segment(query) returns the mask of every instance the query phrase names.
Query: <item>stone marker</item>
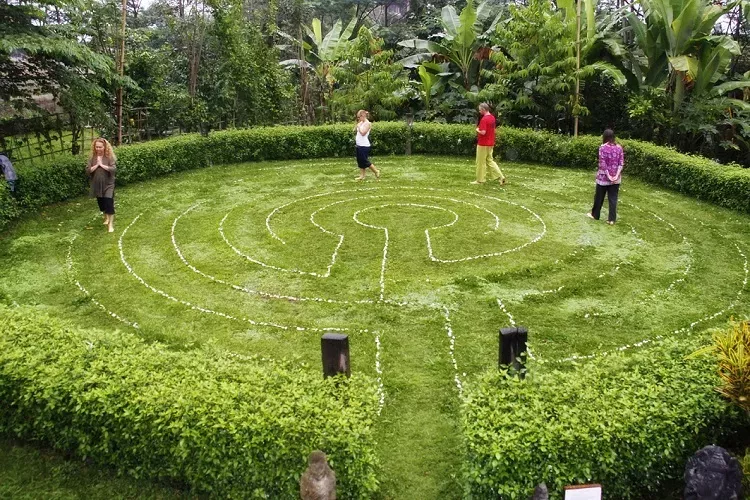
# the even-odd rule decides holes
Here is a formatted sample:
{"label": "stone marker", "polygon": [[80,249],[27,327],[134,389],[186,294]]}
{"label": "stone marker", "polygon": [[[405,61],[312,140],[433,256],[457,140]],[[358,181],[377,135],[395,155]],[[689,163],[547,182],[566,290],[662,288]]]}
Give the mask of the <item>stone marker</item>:
{"label": "stone marker", "polygon": [[309,455],[308,462],[308,466],[300,479],[300,496],[302,500],[336,500],[336,481],[335,474],[328,464],[326,455],[321,451],[316,450]]}
{"label": "stone marker", "polygon": [[684,476],[685,483],[684,500],[741,500],[742,496],[742,483],[743,473],[738,461],[723,448],[711,445],[703,448],[690,458],[687,463]]}
{"label": "stone marker", "polygon": [[540,483],[535,489],[531,500],[548,500],[549,498],[548,494],[548,490],[545,483]]}

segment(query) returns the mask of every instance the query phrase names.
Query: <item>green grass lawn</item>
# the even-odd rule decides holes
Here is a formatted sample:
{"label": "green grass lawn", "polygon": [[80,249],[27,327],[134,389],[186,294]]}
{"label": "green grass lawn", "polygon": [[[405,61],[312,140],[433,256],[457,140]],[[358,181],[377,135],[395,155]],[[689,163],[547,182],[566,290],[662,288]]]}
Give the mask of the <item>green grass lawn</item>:
{"label": "green grass lawn", "polygon": [[292,357],[319,367],[321,333],[331,331],[349,333],[353,369],[382,380],[382,412],[377,426],[384,498],[460,498],[459,406],[461,388],[473,375],[497,365],[497,329],[514,324],[528,326],[532,353],[544,366],[565,367],[573,358],[599,355],[618,349],[647,348],[648,340],[667,335],[695,335],[732,317],[748,317],[750,302],[746,294],[750,248],[750,218],[624,177],[616,226],[586,218],[594,192],[593,172],[514,163],[501,165],[511,184],[470,186],[474,168],[471,159],[434,157],[375,158],[383,177],[356,183],[353,159],[275,162],[216,167],[117,189],[116,233],[107,234],[93,200],[83,199],[46,208],[40,216],[24,220],[0,238],[0,299],[8,303],[34,304],[83,326],[129,329],[184,350],[211,341],[237,353],[257,353],[269,358]]}
{"label": "green grass lawn", "polygon": [[92,500],[119,500],[143,498],[170,500],[189,498],[185,493],[165,485],[159,485],[144,481],[136,481],[129,478],[118,477],[109,470],[64,459],[60,454],[26,444],[22,444],[12,441],[0,440],[0,498],[18,500],[38,500],[42,499],[67,500],[87,499]]}

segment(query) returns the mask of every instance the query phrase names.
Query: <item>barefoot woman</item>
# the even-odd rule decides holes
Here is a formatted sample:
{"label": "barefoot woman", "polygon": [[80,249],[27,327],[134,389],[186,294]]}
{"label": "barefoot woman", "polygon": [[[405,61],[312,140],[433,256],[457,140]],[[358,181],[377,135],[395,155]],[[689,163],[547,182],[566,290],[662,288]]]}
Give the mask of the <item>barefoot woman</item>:
{"label": "barefoot woman", "polygon": [[103,138],[99,138],[94,140],[92,144],[90,157],[87,164],[86,171],[89,176],[91,185],[91,196],[96,197],[100,211],[104,213],[104,223],[107,227],[109,232],[114,232],[114,194],[116,163],[116,157],[109,142]]}

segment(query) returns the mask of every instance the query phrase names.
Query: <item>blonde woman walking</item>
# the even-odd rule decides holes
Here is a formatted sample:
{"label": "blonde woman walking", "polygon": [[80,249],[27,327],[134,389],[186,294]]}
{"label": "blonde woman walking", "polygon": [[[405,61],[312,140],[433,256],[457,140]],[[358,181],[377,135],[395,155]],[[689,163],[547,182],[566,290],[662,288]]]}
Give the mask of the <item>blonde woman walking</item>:
{"label": "blonde woman walking", "polygon": [[356,158],[360,171],[360,175],[355,180],[359,181],[364,180],[366,172],[368,168],[373,171],[378,180],[380,176],[380,171],[370,162],[369,157],[371,146],[369,139],[369,135],[372,124],[368,119],[369,113],[365,110],[359,110],[357,113],[357,123],[354,129],[356,133],[355,139],[356,149]]}
{"label": "blonde woman walking", "polygon": [[104,215],[104,225],[106,225],[109,233],[114,232],[114,217],[115,213],[114,204],[114,195],[116,164],[116,157],[110,143],[106,139],[98,138],[92,142],[90,157],[87,164],[86,172],[90,179],[91,188],[90,193],[92,197],[96,197],[99,208]]}

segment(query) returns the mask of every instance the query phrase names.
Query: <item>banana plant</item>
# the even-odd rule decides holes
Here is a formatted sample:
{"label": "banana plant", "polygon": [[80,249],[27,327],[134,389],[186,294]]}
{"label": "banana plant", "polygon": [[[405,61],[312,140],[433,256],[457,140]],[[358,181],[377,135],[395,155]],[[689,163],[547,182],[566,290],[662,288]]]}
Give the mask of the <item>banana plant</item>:
{"label": "banana plant", "polygon": [[624,50],[616,32],[618,16],[614,13],[595,16],[595,0],[584,0],[588,13],[581,29],[581,61],[578,70],[576,58],[576,9],[573,0],[559,0],[557,9],[546,0],[529,0],[525,6],[515,5],[510,7],[510,13],[494,35],[493,41],[500,49],[492,52],[494,67],[487,73],[492,82],[483,89],[483,96],[490,100],[507,102],[509,114],[536,126],[542,125],[551,128],[563,128],[571,116],[587,115],[588,111],[580,102],[580,94],[575,91],[577,79],[584,80],[600,73],[608,74],[617,85],[624,85],[627,81],[622,69],[612,64]]}
{"label": "banana plant", "polygon": [[347,52],[350,46],[354,27],[357,19],[352,19],[342,31],[342,23],[339,19],[324,37],[323,35],[321,19],[314,18],[310,26],[302,26],[307,35],[307,39],[297,39],[283,32],[278,32],[280,36],[288,40],[295,46],[303,48],[303,58],[282,60],[279,64],[285,67],[294,66],[304,66],[315,71],[322,79],[330,80],[331,67],[336,65]]}
{"label": "banana plant", "polygon": [[441,12],[441,22],[444,32],[439,34],[440,42],[418,39],[404,40],[398,43],[399,46],[417,50],[417,54],[404,58],[400,62],[406,66],[412,66],[421,62],[434,59],[448,60],[457,67],[465,89],[470,90],[473,75],[478,75],[480,62],[487,58],[487,54],[489,48],[488,35],[493,33],[502,14],[497,14],[485,31],[483,25],[492,16],[493,8],[491,4],[486,1],[482,3],[475,9],[473,1],[469,0],[466,6],[458,14],[452,5],[444,6]]}
{"label": "banana plant", "polygon": [[[625,6],[602,15],[597,20],[596,9],[599,0],[581,0],[584,13],[581,26],[581,59],[582,69],[587,75],[593,73],[604,73],[611,77],[616,84],[622,85],[630,81],[636,85],[636,79],[631,75],[627,75],[621,62],[626,56],[628,52],[619,35],[618,28],[629,6]],[[576,27],[576,0],[557,0],[558,8],[564,12],[565,23],[570,26],[571,32],[575,35]],[[600,59],[606,54],[612,62],[607,62]]]}
{"label": "banana plant", "polygon": [[282,31],[278,31],[279,36],[289,41],[294,48],[298,50],[299,57],[280,61],[280,65],[286,68],[298,67],[300,71],[300,75],[303,107],[307,108],[311,107],[308,92],[307,71],[313,72],[312,88],[318,91],[320,108],[325,111],[333,91],[335,80],[333,69],[342,62],[351,47],[353,31],[356,24],[356,18],[352,19],[343,30],[341,20],[337,20],[333,27],[324,36],[320,18],[314,18],[309,26],[303,26],[306,36],[298,39]]}
{"label": "banana plant", "polygon": [[424,103],[426,112],[430,111],[431,96],[439,94],[444,86],[442,76],[446,75],[447,68],[447,64],[441,64],[425,61],[418,68],[418,74],[421,86],[420,97]]}
{"label": "banana plant", "polygon": [[[648,60],[643,71],[642,85],[655,87],[664,85],[672,97],[672,111],[676,113],[689,94],[698,95],[711,92],[720,80],[725,79],[732,57],[741,54],[739,45],[729,36],[712,34],[714,27],[721,17],[740,4],[740,0],[731,1],[724,5],[711,3],[707,0],[639,0],[645,11],[644,20],[631,13],[629,18],[638,46]],[[750,87],[750,81],[745,80],[740,82],[732,82],[717,89],[721,93],[731,88]]]}

